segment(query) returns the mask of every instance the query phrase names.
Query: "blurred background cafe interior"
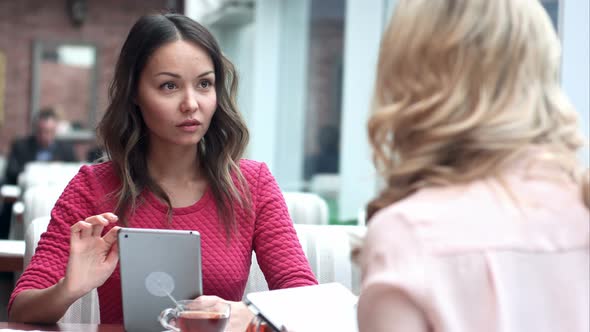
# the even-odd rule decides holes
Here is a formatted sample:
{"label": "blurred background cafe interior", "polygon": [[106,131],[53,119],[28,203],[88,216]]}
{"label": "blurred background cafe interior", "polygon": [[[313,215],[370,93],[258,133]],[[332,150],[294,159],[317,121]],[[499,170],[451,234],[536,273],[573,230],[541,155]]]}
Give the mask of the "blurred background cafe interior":
{"label": "blurred background cafe interior", "polygon": [[[1,205],[11,207],[10,230],[1,241],[0,321],[6,321],[6,303],[36,240],[27,240],[27,226],[40,217],[47,217],[60,192],[83,163],[92,163],[101,153],[95,138],[95,128],[108,103],[108,88],[120,48],[132,24],[142,14],[171,11],[182,13],[202,23],[214,33],[224,52],[236,66],[239,76],[238,106],[246,120],[251,136],[245,157],[266,163],[285,194],[291,216],[295,223],[345,226],[363,230],[365,205],[378,191],[380,183],[372,163],[366,130],[371,100],[379,40],[397,0],[50,0],[1,0],[0,5],[0,181],[3,185]],[[580,114],[585,135],[589,136],[589,17],[587,0],[542,0],[561,39],[563,50],[561,80],[566,92]],[[51,109],[59,118],[55,139],[73,148],[73,160],[41,169],[27,168],[16,183],[8,183],[4,176],[12,141],[34,133],[37,116],[42,109]],[[353,289],[359,275],[353,273],[349,287]],[[588,149],[580,156],[588,163]]]}

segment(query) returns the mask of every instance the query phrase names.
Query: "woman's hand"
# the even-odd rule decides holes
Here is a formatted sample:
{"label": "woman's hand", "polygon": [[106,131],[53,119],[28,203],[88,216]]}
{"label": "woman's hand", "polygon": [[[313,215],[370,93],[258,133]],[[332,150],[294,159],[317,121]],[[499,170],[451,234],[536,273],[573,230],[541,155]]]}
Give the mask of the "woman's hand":
{"label": "woman's hand", "polygon": [[248,326],[254,317],[254,315],[247,307],[243,302],[239,302],[227,301],[219,297],[215,296],[201,295],[194,301],[201,302],[206,305],[210,304],[212,305],[218,302],[222,302],[230,304],[231,310],[229,322],[226,327],[226,331],[235,332],[242,332],[247,331]]}
{"label": "woman's hand", "polygon": [[101,236],[103,230],[105,226],[118,221],[118,217],[111,213],[103,213],[103,214],[92,216],[71,226],[70,251],[65,277],[63,281],[65,288],[72,297],[79,298],[92,290],[102,285],[110,276],[113,272],[119,259],[118,255],[117,234],[120,227],[114,227],[107,233],[103,236]]}

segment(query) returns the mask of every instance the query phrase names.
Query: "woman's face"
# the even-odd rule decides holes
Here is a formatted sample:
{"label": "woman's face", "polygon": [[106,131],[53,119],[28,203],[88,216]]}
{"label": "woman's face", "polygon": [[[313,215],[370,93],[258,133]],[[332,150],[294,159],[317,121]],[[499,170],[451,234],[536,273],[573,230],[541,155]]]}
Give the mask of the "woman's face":
{"label": "woman's face", "polygon": [[136,102],[140,109],[150,135],[150,147],[158,149],[168,149],[175,146],[196,146],[206,133],[217,106],[214,66],[210,57],[203,48],[187,41],[179,40],[163,45],[152,54],[142,72],[139,79]]}

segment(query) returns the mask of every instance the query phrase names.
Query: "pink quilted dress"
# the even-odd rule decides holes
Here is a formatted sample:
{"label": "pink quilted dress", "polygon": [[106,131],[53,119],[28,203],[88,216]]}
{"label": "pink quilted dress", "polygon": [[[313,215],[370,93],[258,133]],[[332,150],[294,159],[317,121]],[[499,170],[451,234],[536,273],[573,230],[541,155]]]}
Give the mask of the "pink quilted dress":
{"label": "pink quilted dress", "polygon": [[[129,221],[129,227],[144,228],[160,228],[197,230],[201,233],[203,282],[203,292],[207,295],[216,295],[229,301],[241,301],[249,273],[252,251],[256,252],[259,265],[265,276],[270,289],[276,289],[318,284],[303,253],[288,213],[286,205],[278,185],[265,164],[249,160],[241,160],[240,167],[250,187],[253,203],[253,215],[237,209],[238,228],[230,242],[226,241],[224,228],[219,221],[212,194],[208,189],[201,199],[191,206],[173,209],[173,218],[170,225],[167,220],[167,206],[156,198],[151,192],[144,191],[139,207]],[[46,232],[42,235],[36,252],[26,270],[18,281],[9,303],[9,310],[13,300],[22,291],[28,289],[42,289],[53,285],[64,276],[68,258],[70,230],[71,225],[90,216],[114,210],[114,201],[107,194],[118,188],[119,182],[112,164],[108,162],[91,166],[83,166],[64,191],[51,213],[51,221]],[[98,290],[102,323],[122,323],[122,307],[119,268]]]}

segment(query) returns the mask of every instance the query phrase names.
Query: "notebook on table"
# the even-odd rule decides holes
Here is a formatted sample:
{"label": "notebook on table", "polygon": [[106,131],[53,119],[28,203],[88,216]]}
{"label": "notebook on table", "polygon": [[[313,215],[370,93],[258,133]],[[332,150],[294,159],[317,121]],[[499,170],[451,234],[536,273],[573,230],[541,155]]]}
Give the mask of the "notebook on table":
{"label": "notebook on table", "polygon": [[323,331],[358,332],[356,303],[358,299],[349,289],[338,283],[327,283],[318,285],[251,293],[246,295],[246,303],[253,312],[258,315],[274,329],[279,332],[283,327],[287,330],[297,331],[318,332]]}

